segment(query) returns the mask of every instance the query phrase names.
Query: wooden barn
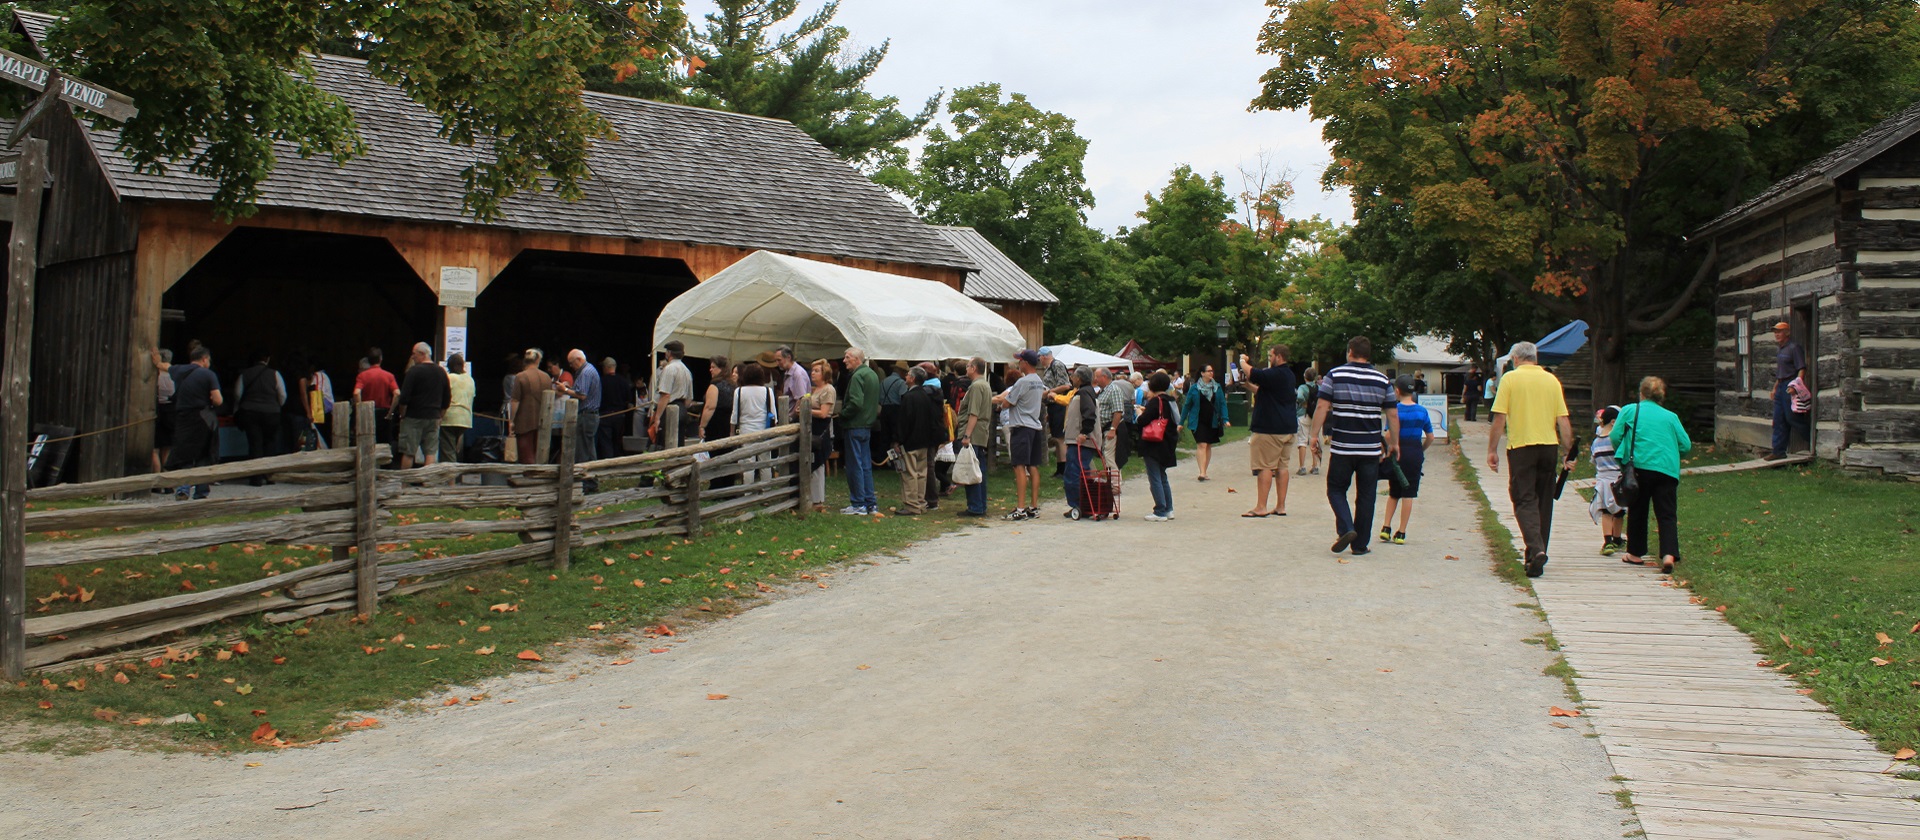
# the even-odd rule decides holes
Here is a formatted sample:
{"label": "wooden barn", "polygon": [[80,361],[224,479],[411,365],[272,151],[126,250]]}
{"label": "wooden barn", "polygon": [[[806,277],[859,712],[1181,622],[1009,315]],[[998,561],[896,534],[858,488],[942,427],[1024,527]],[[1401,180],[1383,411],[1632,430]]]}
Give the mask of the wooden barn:
{"label": "wooden barn", "polygon": [[935,230],[979,266],[980,270],[967,276],[963,293],[993,309],[1013,323],[1025,338],[1029,348],[1045,347],[1044,317],[1048,308],[1058,302],[1058,298],[973,228],[957,226],[934,226]]}
{"label": "wooden barn", "polygon": [[[344,393],[367,347],[382,346],[392,369],[415,341],[464,348],[481,383],[479,407],[496,403],[504,357],[529,345],[557,354],[573,347],[627,361],[645,376],[653,321],[666,301],[758,249],[964,286],[976,262],[881,189],[788,122],[593,93],[586,100],[619,134],[595,145],[584,200],[568,203],[548,192],[517,195],[500,221],[479,224],[462,212],[462,170],[484,154],[437,139],[440,119],[350,58],[319,57],[316,82],[352,108],[369,153],[345,164],[300,158],[291,144],[278,143],[276,172],[262,186],[256,215],[226,224],[212,212],[213,182],[176,165],[162,174],[138,172],[118,149],[116,131],[92,130],[66,112],[44,122],[55,176],[43,226],[31,391],[32,421],[109,432],[78,441],[73,479],[87,480],[144,470],[150,448],[156,370],[146,360],[150,348],[169,347],[182,356],[189,339],[205,342],[226,382],[255,349],[316,360]],[[15,28],[36,45],[55,18],[16,11]]]}
{"label": "wooden barn", "polygon": [[1774,354],[1771,326],[1784,320],[1807,351],[1814,392],[1813,447],[1817,457],[1847,466],[1920,476],[1920,104],[1916,104],[1836,149],[1698,230],[1692,237],[1718,245],[1715,437],[1721,442],[1763,448],[1770,443]]}

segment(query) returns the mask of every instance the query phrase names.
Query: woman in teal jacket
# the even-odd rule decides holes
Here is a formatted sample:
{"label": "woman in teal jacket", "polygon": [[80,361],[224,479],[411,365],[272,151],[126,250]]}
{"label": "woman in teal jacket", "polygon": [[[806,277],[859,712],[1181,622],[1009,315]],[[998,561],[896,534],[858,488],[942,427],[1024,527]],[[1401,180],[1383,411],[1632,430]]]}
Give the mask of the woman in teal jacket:
{"label": "woman in teal jacket", "polygon": [[1229,426],[1225,391],[1216,380],[1214,366],[1204,365],[1199,378],[1187,389],[1182,406],[1182,425],[1191,430],[1195,440],[1195,456],[1198,467],[1198,481],[1209,481],[1208,470],[1211,446],[1219,442],[1225,428]]}
{"label": "woman in teal jacket", "polygon": [[1648,542],[1647,515],[1650,505],[1660,528],[1660,564],[1663,572],[1671,573],[1679,558],[1677,523],[1677,491],[1680,473],[1680,456],[1691,449],[1691,441],[1678,416],[1663,406],[1668,386],[1660,377],[1646,377],[1639,385],[1640,401],[1621,410],[1610,436],[1618,459],[1623,468],[1630,463],[1637,472],[1639,491],[1633,498],[1623,500],[1628,506],[1628,547],[1623,562],[1644,566]]}

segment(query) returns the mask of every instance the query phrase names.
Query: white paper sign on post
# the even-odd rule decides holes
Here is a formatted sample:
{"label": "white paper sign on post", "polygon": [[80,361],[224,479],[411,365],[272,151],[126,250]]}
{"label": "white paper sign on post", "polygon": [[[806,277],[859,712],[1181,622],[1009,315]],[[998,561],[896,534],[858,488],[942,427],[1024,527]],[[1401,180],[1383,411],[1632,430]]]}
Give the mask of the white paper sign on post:
{"label": "white paper sign on post", "polygon": [[439,303],[441,306],[471,308],[475,305],[478,291],[478,273],[476,268],[470,267],[443,266],[440,270]]}
{"label": "white paper sign on post", "polygon": [[463,326],[447,326],[445,329],[444,352],[442,356],[443,361],[455,354],[465,356],[467,352],[467,328]]}

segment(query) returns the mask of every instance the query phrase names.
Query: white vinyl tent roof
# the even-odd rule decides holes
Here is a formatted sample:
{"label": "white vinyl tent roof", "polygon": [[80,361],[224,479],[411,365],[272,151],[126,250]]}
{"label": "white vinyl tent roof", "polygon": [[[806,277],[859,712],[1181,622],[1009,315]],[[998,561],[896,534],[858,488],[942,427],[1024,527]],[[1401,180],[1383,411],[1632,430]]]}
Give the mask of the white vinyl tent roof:
{"label": "white vinyl tent roof", "polygon": [[748,256],[669,302],[656,322],[652,342],[656,351],[672,339],[682,341],[687,356],[708,358],[718,353],[744,360],[779,345],[791,345],[800,358],[834,358],[849,346],[861,349],[869,359],[928,360],[980,356],[992,360],[1006,360],[1025,346],[1022,336],[1011,322],[945,284],[759,251]]}
{"label": "white vinyl tent roof", "polygon": [[1134,369],[1134,362],[1123,357],[1111,355],[1088,349],[1072,344],[1051,344],[1055,359],[1069,366],[1085,366],[1099,368],[1124,368],[1130,371]]}

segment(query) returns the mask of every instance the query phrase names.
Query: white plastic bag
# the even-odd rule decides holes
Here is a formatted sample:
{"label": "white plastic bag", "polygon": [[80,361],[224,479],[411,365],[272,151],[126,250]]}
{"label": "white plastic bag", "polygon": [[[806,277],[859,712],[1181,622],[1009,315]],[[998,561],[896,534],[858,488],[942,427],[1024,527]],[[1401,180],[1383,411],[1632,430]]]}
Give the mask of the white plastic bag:
{"label": "white plastic bag", "polygon": [[951,470],[951,479],[955,484],[968,486],[981,483],[983,479],[981,468],[973,447],[969,445],[963,445],[956,454],[953,466]]}

